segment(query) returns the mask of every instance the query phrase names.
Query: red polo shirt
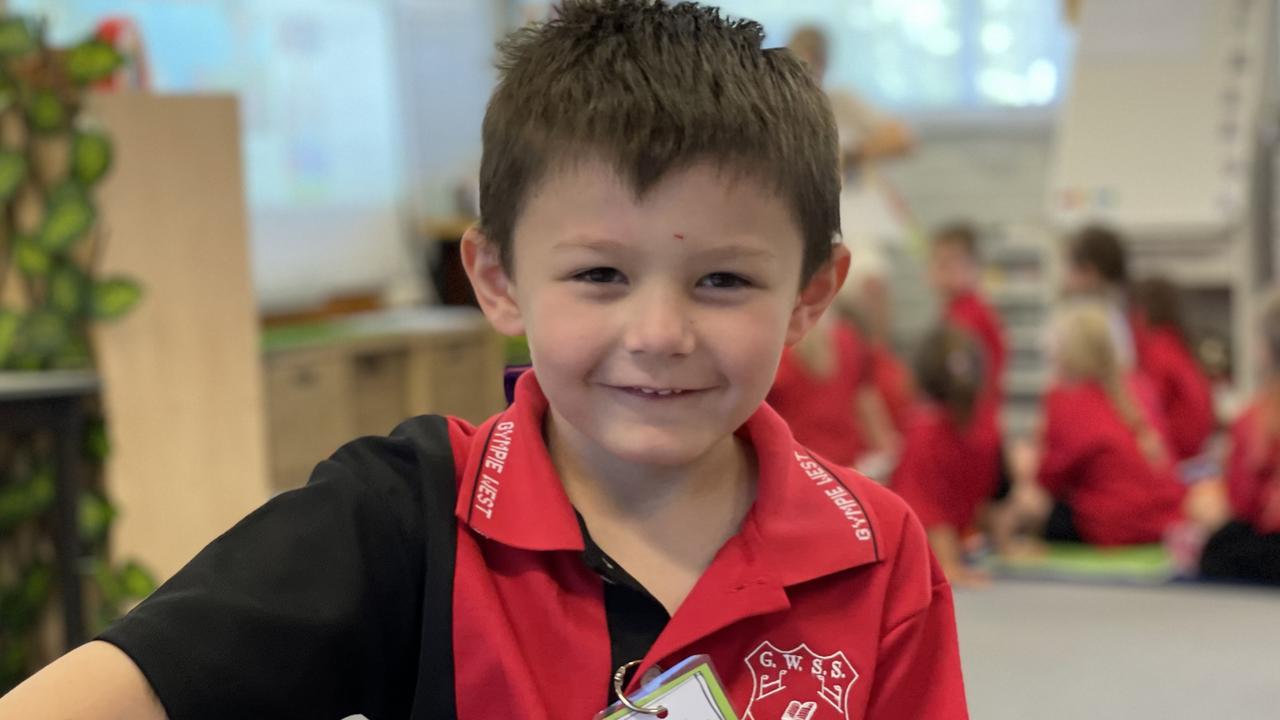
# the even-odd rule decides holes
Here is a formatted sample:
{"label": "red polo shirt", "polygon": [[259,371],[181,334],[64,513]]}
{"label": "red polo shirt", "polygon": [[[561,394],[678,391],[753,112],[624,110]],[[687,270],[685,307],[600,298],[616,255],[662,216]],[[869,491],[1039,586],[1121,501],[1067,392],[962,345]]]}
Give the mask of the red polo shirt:
{"label": "red polo shirt", "polygon": [[850,467],[867,445],[856,418],[856,399],[860,388],[870,380],[870,360],[867,349],[853,328],[841,321],[832,329],[836,355],[835,369],[828,377],[816,376],[789,347],[782,356],[774,383],[767,398],[769,405],[786,420],[797,440],[836,464]]}
{"label": "red polo shirt", "polygon": [[1044,406],[1044,433],[1038,479],[1042,486],[1057,499],[1070,507],[1080,534],[1088,542],[1101,545],[1131,544],[1161,541],[1164,530],[1181,519],[1181,503],[1187,489],[1178,481],[1172,462],[1154,466],[1145,457],[1135,437],[1101,387],[1094,383],[1055,386],[1046,396]]}
{"label": "red polo shirt", "polygon": [[[422,486],[442,478],[425,477],[414,447],[394,432],[390,438],[366,438],[350,443],[319,467],[306,487],[276,497],[200,553],[188,566],[102,636],[134,658],[172,718],[273,717],[341,717],[356,713],[384,719],[436,716],[417,701],[418,667],[433,667],[432,648],[422,646],[425,544]],[[740,430],[758,456],[757,499],[738,532],[724,545],[678,610],[659,630],[635,676],[702,652],[710,655],[743,719],[776,720],[796,701],[815,709],[809,720],[948,720],[966,717],[950,588],[930,554],[922,526],[897,497],[851,471],[824,465],[793,440],[784,421],[763,405]],[[557,477],[541,435],[546,402],[532,372],[518,382],[513,406],[477,428],[451,418],[448,435],[458,484],[456,565],[453,592],[453,660],[459,720],[586,720],[609,703],[606,687],[614,669],[616,608],[607,608],[607,582],[586,558],[583,528]]]}
{"label": "red polo shirt", "polygon": [[1007,350],[998,316],[984,300],[975,292],[970,291],[956,296],[947,304],[946,317],[948,323],[972,333],[982,346],[987,366],[987,383],[996,397],[1002,397],[1002,380],[1007,361]]}
{"label": "red polo shirt", "polygon": [[881,343],[876,343],[870,348],[871,370],[871,380],[882,398],[895,430],[899,433],[905,435],[912,420],[916,402],[916,395],[913,377],[907,367],[891,350]]}
{"label": "red polo shirt", "polygon": [[1211,383],[1182,340],[1176,333],[1164,328],[1144,328],[1136,321],[1133,325],[1140,369],[1153,383],[1160,410],[1165,420],[1171,446],[1178,460],[1196,456],[1213,431],[1215,423]]}
{"label": "red polo shirt", "polygon": [[[822,464],[794,441],[784,421],[765,405],[739,431],[756,449],[759,470],[757,498],[739,533],[728,541],[654,643],[637,674],[656,664],[666,668],[695,653],[709,653],[738,711],[753,720],[776,720],[793,700],[819,703],[812,720],[966,718],[950,590],[931,555],[921,526],[896,496],[852,471]],[[520,381],[514,406],[472,434],[459,497],[458,517],[472,532],[460,535],[454,632],[460,719],[508,717],[537,720],[590,717],[606,704],[600,680],[611,672],[600,579],[578,560],[584,544],[576,518],[550,461],[540,430],[547,403],[530,375]]]}
{"label": "red polo shirt", "polygon": [[987,419],[992,413],[979,411],[973,422],[965,426],[959,426],[943,408],[930,404],[919,406],[906,435],[903,453],[889,486],[907,501],[926,528],[948,526],[963,532],[973,526],[978,507],[994,495],[999,480],[1001,447],[998,429]]}
{"label": "red polo shirt", "polygon": [[1280,533],[1280,439],[1265,436],[1258,426],[1261,421],[1262,406],[1254,401],[1231,427],[1231,445],[1226,474],[1228,494],[1234,517],[1248,524],[1259,534]]}

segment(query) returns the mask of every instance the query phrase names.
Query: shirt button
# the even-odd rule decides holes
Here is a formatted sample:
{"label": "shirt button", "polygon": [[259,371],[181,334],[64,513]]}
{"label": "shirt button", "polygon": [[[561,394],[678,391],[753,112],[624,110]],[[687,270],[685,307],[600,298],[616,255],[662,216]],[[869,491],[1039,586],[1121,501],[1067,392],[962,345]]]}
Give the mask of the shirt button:
{"label": "shirt button", "polygon": [[643,674],[641,680],[641,685],[648,684],[654,680],[664,672],[660,666],[654,665]]}

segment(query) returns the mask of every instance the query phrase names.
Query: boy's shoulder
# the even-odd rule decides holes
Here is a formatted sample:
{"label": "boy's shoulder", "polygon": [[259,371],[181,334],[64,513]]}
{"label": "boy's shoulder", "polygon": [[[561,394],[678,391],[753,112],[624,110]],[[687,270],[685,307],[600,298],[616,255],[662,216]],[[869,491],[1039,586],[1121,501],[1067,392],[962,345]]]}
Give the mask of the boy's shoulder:
{"label": "boy's shoulder", "polygon": [[[838,465],[825,460],[815,453],[809,453],[809,457],[818,462],[836,481],[836,487],[822,484],[821,478],[814,478],[821,488],[826,488],[823,493],[833,498],[841,497],[843,491],[852,497],[866,517],[867,529],[874,546],[875,559],[879,561],[898,557],[900,544],[910,541],[915,534],[923,538],[923,528],[915,513],[904,499],[891,489],[867,477],[853,468]],[[812,478],[814,474],[805,467],[806,459],[800,458],[801,467]],[[804,452],[802,446],[798,446],[797,456]],[[862,535],[855,533],[854,538],[861,539]],[[846,515],[850,511],[845,505]]]}
{"label": "boy's shoulder", "polygon": [[925,527],[916,513],[905,500],[894,491],[866,477],[852,468],[839,467],[831,469],[838,479],[859,502],[870,524],[874,554],[873,573],[869,576],[847,575],[848,581],[864,590],[854,590],[855,585],[845,585],[848,592],[866,592],[866,588],[877,588],[873,592],[883,594],[885,606],[884,626],[889,627],[927,610],[935,600],[937,592],[948,584],[930,550]]}
{"label": "boy's shoulder", "polygon": [[386,435],[360,437],[343,444],[329,458],[317,465],[307,485],[324,484],[346,488],[347,493],[374,499],[389,510],[409,535],[418,535],[424,531],[422,510],[429,499],[439,497],[434,484],[452,483],[456,489],[458,469],[464,466],[476,428],[463,419],[434,415],[423,415],[404,420]]}

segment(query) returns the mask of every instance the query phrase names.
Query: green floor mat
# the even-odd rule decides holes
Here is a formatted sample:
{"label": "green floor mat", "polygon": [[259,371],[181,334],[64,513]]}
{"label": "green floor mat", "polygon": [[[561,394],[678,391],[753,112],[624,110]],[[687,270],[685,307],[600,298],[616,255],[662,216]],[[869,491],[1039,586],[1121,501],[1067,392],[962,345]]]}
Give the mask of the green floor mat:
{"label": "green floor mat", "polygon": [[1075,543],[1049,543],[1045,553],[1039,556],[1013,559],[990,557],[981,564],[998,577],[1132,584],[1161,584],[1175,579],[1178,573],[1172,558],[1163,545],[1155,544],[1107,548]]}

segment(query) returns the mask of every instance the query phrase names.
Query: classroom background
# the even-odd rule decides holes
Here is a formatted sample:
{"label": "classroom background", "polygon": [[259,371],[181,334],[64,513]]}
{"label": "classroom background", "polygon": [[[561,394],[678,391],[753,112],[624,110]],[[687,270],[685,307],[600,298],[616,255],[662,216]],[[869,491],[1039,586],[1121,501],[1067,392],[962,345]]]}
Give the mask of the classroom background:
{"label": "classroom background", "polygon": [[[971,713],[974,718],[1276,718],[1280,698],[1280,444],[1267,414],[1280,372],[1280,310],[1268,300],[1279,284],[1277,160],[1280,156],[1280,11],[1271,0],[723,0],[724,12],[762,22],[769,45],[786,45],[820,63],[849,157],[841,213],[854,268],[831,328],[855,335],[867,405],[849,401],[850,464],[893,487],[914,437],[916,406],[950,407],[950,391],[920,376],[939,329],[957,324],[940,248],[961,247],[960,270],[1000,331],[999,373],[989,344],[968,342],[983,381],[961,423],[993,423],[991,478],[1028,512],[999,516],[978,510],[950,527],[957,611]],[[476,220],[481,117],[494,80],[494,42],[551,11],[553,3],[501,0],[0,0],[0,201],[0,542],[0,692],[89,636],[174,572],[203,545],[272,495],[303,484],[315,463],[356,435],[385,433],[407,416],[438,412],[480,421],[503,407],[503,367],[528,361],[522,341],[495,336],[476,309],[458,257],[461,234]],[[1202,380],[1207,394],[1205,429],[1184,453],[1172,440],[1183,414],[1158,401],[1129,413],[1113,393],[1099,412],[1126,417],[1133,445],[1202,502],[1138,541],[1097,541],[1076,506],[1079,537],[1046,535],[1081,466],[1048,479],[1056,394],[1069,379],[1070,331],[1082,297],[1120,318],[1102,346],[1141,375],[1148,331],[1176,308],[1174,353],[1187,361],[1169,394]],[[1123,253],[1126,281],[1081,291],[1079,274],[1106,270],[1078,251],[1089,232],[1104,232]],[[1251,537],[1250,571],[1209,572],[1199,558],[1230,527]],[[14,58],[47,51],[72,79],[52,81]],[[1171,292],[1142,307],[1138,290],[1153,281]],[[1029,541],[1006,553],[995,540],[1001,527]],[[24,78],[66,90],[22,94]],[[957,374],[955,349],[944,354],[940,372]],[[824,353],[808,347],[796,373]],[[71,188],[50,167],[70,167]],[[24,51],[29,34],[48,47]]]}

